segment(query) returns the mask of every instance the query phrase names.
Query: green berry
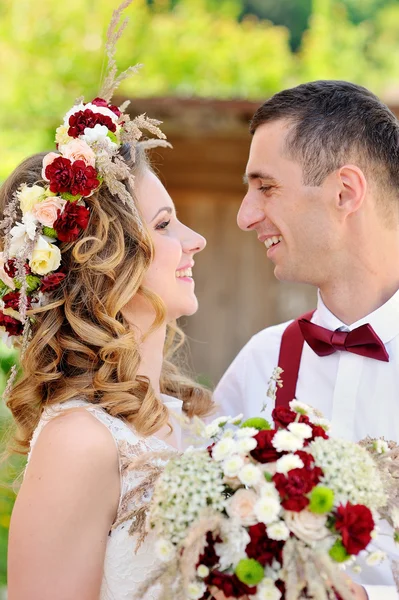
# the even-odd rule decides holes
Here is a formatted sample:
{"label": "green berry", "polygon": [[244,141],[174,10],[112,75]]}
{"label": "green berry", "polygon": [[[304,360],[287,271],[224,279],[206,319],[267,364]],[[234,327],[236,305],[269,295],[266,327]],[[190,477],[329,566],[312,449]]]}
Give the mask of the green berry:
{"label": "green berry", "polygon": [[61,197],[66,200],[72,202],[74,202],[80,199],[81,197],[81,195],[75,195],[75,196],[67,192],[65,192],[61,194]]}
{"label": "green berry", "polygon": [[341,540],[339,538],[330,549],[329,552],[330,557],[336,562],[341,563],[347,560],[350,556],[347,552]]}
{"label": "green berry", "polygon": [[330,489],[326,487],[322,486],[317,486],[311,491],[310,498],[310,503],[308,509],[312,512],[317,514],[321,514],[328,513],[333,508],[334,502],[334,492]]}
{"label": "green berry", "polygon": [[41,280],[40,278],[34,275],[31,274],[26,276],[27,288],[27,292],[30,293],[34,291],[40,286]]}
{"label": "green berry", "polygon": [[269,422],[265,419],[261,417],[254,417],[248,419],[241,424],[240,427],[251,427],[255,428],[259,430],[270,430],[271,426]]}
{"label": "green berry", "polygon": [[50,227],[44,226],[42,230],[43,235],[44,235],[51,238],[57,239],[57,233],[54,229]]}
{"label": "green berry", "polygon": [[249,586],[255,586],[261,582],[264,577],[264,568],[259,562],[254,559],[250,558],[251,559],[244,559],[240,560],[236,567],[235,572],[238,579],[243,583]]}

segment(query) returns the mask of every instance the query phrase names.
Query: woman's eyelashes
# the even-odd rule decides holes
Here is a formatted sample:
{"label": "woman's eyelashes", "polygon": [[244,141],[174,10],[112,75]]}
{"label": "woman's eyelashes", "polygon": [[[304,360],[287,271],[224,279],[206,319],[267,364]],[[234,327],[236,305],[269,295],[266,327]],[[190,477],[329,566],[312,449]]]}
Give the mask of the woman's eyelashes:
{"label": "woman's eyelashes", "polygon": [[163,230],[167,228],[170,223],[170,218],[169,220],[160,222],[155,228],[157,230]]}

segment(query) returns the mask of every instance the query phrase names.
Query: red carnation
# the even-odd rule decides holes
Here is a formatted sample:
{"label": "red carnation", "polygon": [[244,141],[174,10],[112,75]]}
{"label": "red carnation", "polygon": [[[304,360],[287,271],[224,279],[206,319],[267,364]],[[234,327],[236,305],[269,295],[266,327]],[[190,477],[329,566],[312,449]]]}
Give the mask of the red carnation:
{"label": "red carnation", "polygon": [[[17,274],[16,258],[11,258],[4,264],[4,268],[5,272],[10,276],[8,277],[14,278]],[[30,274],[31,270],[29,264],[25,263],[24,267],[25,271],[25,274]]]}
{"label": "red carnation", "polygon": [[43,292],[49,292],[54,290],[58,288],[67,275],[63,271],[58,271],[46,276],[42,277],[40,289]]}
{"label": "red carnation", "polygon": [[18,336],[22,335],[23,331],[23,324],[18,320],[8,315],[6,315],[0,310],[0,326],[4,327],[9,335],[14,336]]}
{"label": "red carnation", "polygon": [[352,505],[349,501],[346,506],[340,505],[337,509],[335,526],[336,530],[340,532],[342,536],[342,542],[349,555],[357,555],[361,550],[365,549],[371,540],[371,533],[374,529],[375,525],[370,509],[363,505]]}
{"label": "red carnation", "polygon": [[223,541],[218,535],[214,540],[212,532],[207,532],[206,537],[206,544],[203,552],[199,557],[197,564],[197,567],[199,564],[203,564],[210,568],[214,566],[219,562],[219,558],[215,551],[214,547],[215,543],[219,543]]}
{"label": "red carnation", "polygon": [[95,98],[91,103],[97,106],[105,107],[112,111],[116,116],[120,117],[122,113],[121,112],[117,106],[110,104],[107,103],[107,101],[101,98]]}
{"label": "red carnation", "polygon": [[309,419],[306,415],[301,415],[285,407],[275,407],[272,412],[272,418],[274,422],[276,428],[282,428],[286,429],[290,423],[295,422],[304,423],[309,424]]}
{"label": "red carnation", "polygon": [[262,522],[249,527],[248,532],[251,539],[245,550],[248,557],[255,559],[264,566],[272,564],[274,559],[282,563],[282,550],[285,543],[284,541],[278,541],[270,539],[267,535],[266,530],[266,526]]}
{"label": "red carnation", "polygon": [[70,193],[74,196],[78,195],[85,196],[89,196],[99,185],[98,175],[96,169],[91,166],[87,166],[83,160],[78,160],[73,162],[72,166],[73,180],[70,189]]}
{"label": "red carnation", "polygon": [[274,462],[284,454],[277,451],[272,444],[272,440],[277,430],[261,430],[253,437],[257,442],[257,447],[250,452],[251,456],[257,461],[261,463],[265,463]]}
{"label": "red carnation", "polygon": [[310,424],[310,425],[312,429],[312,437],[313,438],[309,439],[309,442],[314,440],[315,438],[320,437],[324,438],[325,439],[329,439],[329,437],[326,431],[322,426],[316,425]]}
{"label": "red carnation", "polygon": [[208,587],[214,586],[223,592],[225,597],[239,598],[243,596],[256,593],[256,586],[248,586],[240,581],[235,574],[231,575],[217,571],[212,571],[204,580]]}
{"label": "red carnation", "polygon": [[[8,292],[5,296],[4,294],[3,301],[6,309],[7,308],[11,308],[14,310],[19,311],[20,292],[18,291]],[[31,308],[31,298],[27,296],[27,308]]]}
{"label": "red carnation", "polygon": [[71,161],[69,159],[59,156],[50,164],[45,168],[45,176],[50,182],[50,190],[55,193],[61,193],[70,192],[74,178],[74,174]]}
{"label": "red carnation", "polygon": [[304,467],[290,470],[287,474],[277,473],[273,474],[273,481],[282,499],[282,506],[287,510],[299,512],[309,505],[309,500],[306,495],[318,484],[323,473],[320,468],[314,466],[314,460],[312,456],[305,452],[300,451],[296,453],[304,461]]}
{"label": "red carnation", "polygon": [[75,204],[77,203],[68,202],[65,207],[62,213],[59,209],[57,212],[57,218],[53,225],[53,227],[57,233],[57,236],[60,241],[69,242],[76,240],[80,233],[80,229],[86,229],[89,220],[90,212],[86,207]]}
{"label": "red carnation", "polygon": [[85,128],[94,128],[98,124],[106,126],[109,131],[114,132],[116,131],[116,126],[110,117],[99,113],[96,113],[89,109],[85,109],[84,111],[79,111],[69,117],[69,124],[68,135],[74,138],[77,138],[84,133]]}

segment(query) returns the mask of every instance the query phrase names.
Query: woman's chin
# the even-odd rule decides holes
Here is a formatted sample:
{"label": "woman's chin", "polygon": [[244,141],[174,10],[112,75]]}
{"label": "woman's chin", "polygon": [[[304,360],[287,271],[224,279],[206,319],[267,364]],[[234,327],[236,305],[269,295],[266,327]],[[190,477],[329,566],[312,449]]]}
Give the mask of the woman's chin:
{"label": "woman's chin", "polygon": [[187,301],[184,305],[180,306],[178,311],[172,311],[176,314],[175,315],[172,319],[177,319],[181,317],[188,317],[196,313],[198,309],[198,301],[196,297],[194,297],[191,301]]}

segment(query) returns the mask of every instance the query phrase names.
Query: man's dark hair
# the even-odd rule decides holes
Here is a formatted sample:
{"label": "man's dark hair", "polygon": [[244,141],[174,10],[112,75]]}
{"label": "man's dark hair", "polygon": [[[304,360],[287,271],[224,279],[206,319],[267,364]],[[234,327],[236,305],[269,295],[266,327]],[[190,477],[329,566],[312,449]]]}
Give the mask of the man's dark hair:
{"label": "man's dark hair", "polygon": [[317,186],[321,184],[328,175],[350,160],[375,178],[379,184],[398,193],[399,189],[399,123],[393,113],[373,94],[365,88],[345,81],[326,80],[307,83],[278,93],[264,103],[256,112],[251,122],[250,130],[252,134],[264,123],[280,120],[287,120],[293,124],[286,140],[287,155],[302,164],[304,184]]}

